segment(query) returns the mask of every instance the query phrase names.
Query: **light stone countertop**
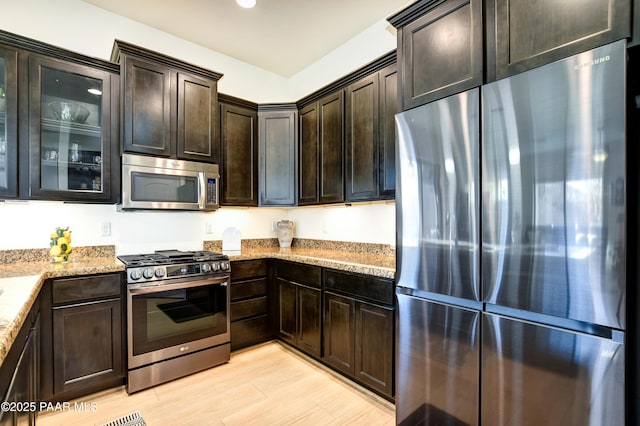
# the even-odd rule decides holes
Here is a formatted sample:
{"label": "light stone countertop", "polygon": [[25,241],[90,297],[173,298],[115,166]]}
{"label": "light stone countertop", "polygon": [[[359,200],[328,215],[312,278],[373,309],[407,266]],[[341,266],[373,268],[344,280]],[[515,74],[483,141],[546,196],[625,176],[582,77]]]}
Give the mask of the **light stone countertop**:
{"label": "light stone countertop", "polygon": [[113,257],[99,257],[95,258],[83,258],[73,259],[64,264],[53,264],[49,262],[25,262],[7,263],[0,265],[0,365],[2,364],[26,319],[36,299],[45,280],[51,278],[118,272],[124,271],[124,265],[118,260]]}
{"label": "light stone countertop", "polygon": [[239,252],[226,252],[231,261],[268,258],[286,260],[356,273],[375,276],[383,278],[393,279],[395,274],[395,257],[383,254],[373,254],[345,251],[308,248],[284,248],[274,247],[272,248],[256,248],[244,249]]}
{"label": "light stone countertop", "polygon": [[[46,279],[73,276],[119,272],[125,269],[124,264],[111,255],[103,257],[73,258],[66,264],[55,264],[39,261],[0,264],[0,365],[1,365],[28,315]],[[243,249],[239,252],[226,253],[232,261],[259,259],[279,259],[385,278],[393,280],[395,272],[395,257],[387,254],[355,252],[329,249],[264,247]]]}

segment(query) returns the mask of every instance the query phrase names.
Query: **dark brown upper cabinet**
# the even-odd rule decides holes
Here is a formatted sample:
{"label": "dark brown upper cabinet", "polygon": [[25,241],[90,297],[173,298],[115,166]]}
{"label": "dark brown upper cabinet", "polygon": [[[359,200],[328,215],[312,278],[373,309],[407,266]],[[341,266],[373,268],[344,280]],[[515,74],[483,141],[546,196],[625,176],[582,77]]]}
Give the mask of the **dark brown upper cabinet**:
{"label": "dark brown upper cabinet", "polygon": [[346,90],[346,193],[347,201],[365,200],[378,198],[379,190],[378,186],[379,154],[378,146],[379,136],[378,125],[380,115],[379,104],[379,76],[377,73],[349,86]]}
{"label": "dark brown upper cabinet", "polygon": [[347,87],[346,92],[346,144],[345,148],[346,190],[346,198],[347,202],[373,200],[391,198],[395,195],[395,115],[398,111],[397,100],[397,79],[396,66],[392,65],[378,72],[374,73]]}
{"label": "dark brown upper cabinet", "polygon": [[533,2],[526,0],[488,0],[486,4],[487,24],[487,77],[488,81],[505,77],[591,49],[604,44],[628,37],[631,33],[631,0],[599,0],[571,1],[541,0]]}
{"label": "dark brown upper cabinet", "polygon": [[0,198],[10,198],[108,203],[117,203],[119,196],[120,179],[118,149],[119,66],[110,62],[85,56],[41,42],[6,32],[0,32]]}
{"label": "dark brown upper cabinet", "polygon": [[393,198],[395,194],[395,115],[398,111],[398,81],[396,63],[396,51],[394,50],[311,94],[298,102],[298,205],[368,201]]}
{"label": "dark brown upper cabinet", "polygon": [[344,202],[344,91],[340,89],[323,97],[317,101],[302,108],[299,115],[300,148],[299,153],[299,192],[298,205],[333,203]]}
{"label": "dark brown upper cabinet", "polygon": [[334,203],[344,201],[344,95],[342,89],[319,100],[319,152],[320,156],[319,177],[319,203]]}
{"label": "dark brown upper cabinet", "polygon": [[18,87],[17,50],[6,47],[0,45],[0,87],[2,91],[0,95],[0,198],[16,198],[18,194],[18,134],[17,130],[18,122]]}
{"label": "dark brown upper cabinet", "polygon": [[629,47],[634,47],[640,45],[640,0],[633,0],[633,4],[632,8],[633,12],[632,21],[632,35],[631,39],[629,43]]}
{"label": "dark brown upper cabinet", "polygon": [[299,111],[299,158],[298,205],[304,205],[318,203],[318,157],[319,159],[318,144],[319,131],[318,124],[318,103],[315,102],[306,106]]}
{"label": "dark brown upper cabinet", "polygon": [[29,187],[21,186],[21,193],[26,198],[58,200],[116,202],[120,192],[120,180],[118,146],[118,123],[119,75],[113,72],[40,55],[29,55],[23,62],[28,68],[28,91],[29,119],[21,121],[22,130],[28,122],[28,131],[20,133],[29,135],[21,143],[29,149],[29,166],[21,171],[26,183],[28,174]]}
{"label": "dark brown upper cabinet", "polygon": [[298,125],[297,121],[298,113],[296,104],[270,104],[259,106],[258,114],[259,140],[259,206],[292,206],[296,204],[298,139],[297,131]]}
{"label": "dark brown upper cabinet", "polygon": [[390,199],[395,198],[395,152],[396,142],[395,116],[399,111],[398,82],[397,66],[394,61],[394,64],[385,68],[379,72],[380,78],[380,100],[379,107],[380,111],[379,132],[379,148],[380,155],[379,182],[379,198]]}
{"label": "dark brown upper cabinet", "polygon": [[258,206],[258,113],[256,104],[226,95],[220,95],[221,149],[222,154],[221,169],[222,192],[221,199],[221,205],[239,206]]}
{"label": "dark brown upper cabinet", "polygon": [[401,105],[402,111],[481,85],[483,78],[483,33],[482,0],[448,0],[442,1],[422,0],[389,18],[389,22],[398,29],[398,71],[400,75]]}
{"label": "dark brown upper cabinet", "polygon": [[123,151],[152,155],[207,162],[219,163],[218,140],[217,133],[218,129],[217,82],[223,75],[116,39],[112,53],[112,60],[120,63],[122,77],[122,131]]}

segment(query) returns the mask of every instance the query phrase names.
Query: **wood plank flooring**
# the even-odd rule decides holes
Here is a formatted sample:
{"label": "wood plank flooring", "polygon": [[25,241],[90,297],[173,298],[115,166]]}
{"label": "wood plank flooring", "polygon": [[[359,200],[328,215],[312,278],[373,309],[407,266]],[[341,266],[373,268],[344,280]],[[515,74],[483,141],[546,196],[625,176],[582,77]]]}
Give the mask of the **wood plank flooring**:
{"label": "wood plank flooring", "polygon": [[[138,410],[148,426],[163,425],[197,426],[208,425],[380,425],[387,426],[395,424],[394,405],[361,387],[347,380],[313,360],[276,341],[274,341],[232,353],[229,363],[128,396],[123,386],[70,401],[71,411],[39,414],[37,425],[101,425]],[[81,412],[72,410],[75,402],[94,403],[95,412]]]}

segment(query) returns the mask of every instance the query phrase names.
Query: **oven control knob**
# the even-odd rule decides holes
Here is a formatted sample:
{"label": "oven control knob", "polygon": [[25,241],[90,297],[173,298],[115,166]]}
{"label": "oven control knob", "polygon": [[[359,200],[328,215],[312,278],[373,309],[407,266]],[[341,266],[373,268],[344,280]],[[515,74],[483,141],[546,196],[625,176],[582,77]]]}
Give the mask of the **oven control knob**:
{"label": "oven control knob", "polygon": [[135,281],[135,280],[139,280],[142,276],[142,274],[140,270],[139,269],[135,269],[130,272],[130,278]]}
{"label": "oven control knob", "polygon": [[225,271],[229,269],[229,263],[225,261],[221,262],[220,265],[221,269]]}
{"label": "oven control knob", "polygon": [[153,278],[154,274],[154,269],[152,268],[146,268],[143,272],[143,276],[145,279],[149,279]]}
{"label": "oven control knob", "polygon": [[165,273],[165,272],[164,268],[156,268],[154,274],[157,278],[161,278],[164,277]]}
{"label": "oven control knob", "polygon": [[207,273],[210,272],[211,268],[210,264],[204,263],[201,265],[201,268],[203,273]]}
{"label": "oven control knob", "polygon": [[218,271],[220,268],[219,262],[215,262],[213,263],[212,264],[212,270],[214,271]]}

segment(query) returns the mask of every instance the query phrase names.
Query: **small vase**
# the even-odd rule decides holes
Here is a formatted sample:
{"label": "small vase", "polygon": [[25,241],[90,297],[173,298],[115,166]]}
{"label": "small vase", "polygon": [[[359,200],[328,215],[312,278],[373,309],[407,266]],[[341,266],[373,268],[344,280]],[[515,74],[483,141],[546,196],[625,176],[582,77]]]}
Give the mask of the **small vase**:
{"label": "small vase", "polygon": [[289,248],[293,239],[294,223],[293,221],[285,220],[277,222],[277,235],[279,244],[281,248]]}

